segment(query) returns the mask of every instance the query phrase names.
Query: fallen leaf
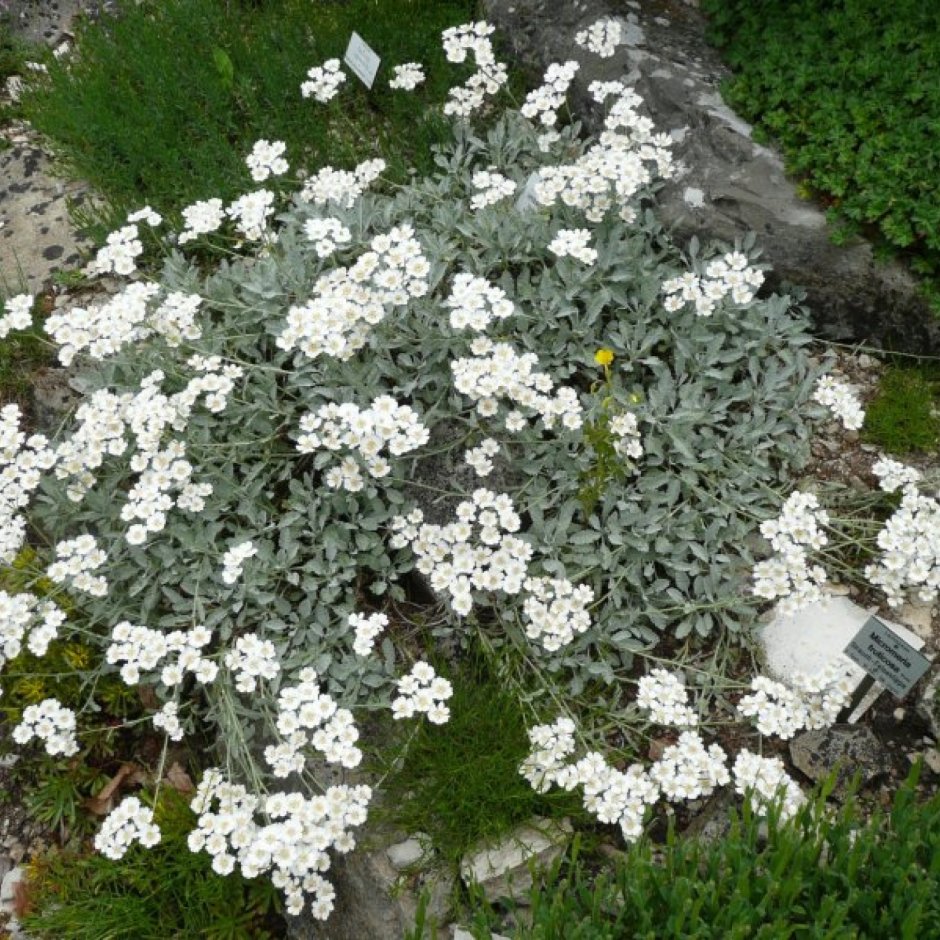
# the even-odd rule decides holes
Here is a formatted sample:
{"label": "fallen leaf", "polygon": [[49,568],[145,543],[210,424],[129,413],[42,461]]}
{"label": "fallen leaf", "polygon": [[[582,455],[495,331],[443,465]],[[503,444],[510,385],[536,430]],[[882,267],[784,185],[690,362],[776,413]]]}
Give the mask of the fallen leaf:
{"label": "fallen leaf", "polygon": [[183,794],[194,793],[196,789],[190,777],[178,762],[173,762],[163,777],[174,789]]}
{"label": "fallen leaf", "polygon": [[133,763],[123,763],[117,772],[98,794],[85,800],[83,804],[86,809],[95,815],[106,815],[113,807],[113,797],[127,778],[141,769]]}

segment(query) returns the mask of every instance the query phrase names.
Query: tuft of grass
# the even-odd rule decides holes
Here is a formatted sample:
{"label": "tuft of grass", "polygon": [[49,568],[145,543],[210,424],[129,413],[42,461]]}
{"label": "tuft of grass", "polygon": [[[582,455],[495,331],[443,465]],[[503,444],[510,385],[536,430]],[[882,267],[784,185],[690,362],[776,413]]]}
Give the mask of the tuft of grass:
{"label": "tuft of grass", "polygon": [[[808,804],[791,824],[772,814],[765,824],[745,807],[742,816],[733,818],[730,834],[715,842],[685,839],[670,830],[666,846],[654,846],[648,839],[632,847],[613,864],[579,856],[577,849],[532,889],[525,912],[527,924],[512,935],[519,940],[608,940],[694,937],[715,940],[754,938],[828,938],[842,940],[894,938],[906,940],[940,936],[940,796],[918,803],[915,772],[896,794],[889,812],[876,811],[870,820],[854,800],[832,814],[822,798]],[[493,914],[479,901],[473,936],[489,937]]]}
{"label": "tuft of grass", "polygon": [[940,443],[940,373],[923,368],[909,368],[890,367],[883,373],[877,395],[867,408],[863,434],[865,439],[892,454],[900,455],[930,452]]}
{"label": "tuft of grass", "polygon": [[519,773],[519,766],[529,751],[525,717],[519,703],[480,660],[472,660],[453,677],[454,694],[450,701],[451,719],[441,727],[422,721],[397,757],[397,768],[386,778],[384,804],[381,814],[403,831],[427,833],[446,862],[455,866],[470,848],[482,840],[497,839],[534,816],[553,817],[581,815],[580,799],[561,790],[539,795]]}
{"label": "tuft of grass", "polygon": [[28,884],[29,913],[21,919],[30,936],[42,940],[126,940],[166,940],[170,938],[204,938],[208,940],[262,940],[283,934],[273,932],[277,892],[267,879],[247,880],[237,873],[222,878],[211,870],[211,858],[205,853],[193,854],[186,845],[186,837],[196,819],[181,795],[165,789],[156,806],[155,819],[162,832],[161,842],[152,850],[133,846],[121,861],[113,861],[96,853],[52,849],[31,863]]}
{"label": "tuft of grass", "polygon": [[[111,205],[103,220],[110,228],[129,210],[145,203],[170,213],[194,201],[214,197],[229,200],[254,187],[243,160],[258,139],[283,139],[292,171],[302,167],[312,171],[325,164],[348,166],[367,158],[384,156],[394,176],[404,180],[411,169],[427,170],[432,159],[431,147],[448,137],[440,106],[449,87],[464,74],[445,60],[440,41],[441,30],[473,17],[473,0],[352,0],[312,3],[308,0],[269,0],[261,5],[243,0],[123,0],[114,15],[83,23],[77,31],[77,55],[62,61],[48,60],[49,78],[35,80],[23,103],[26,115],[36,128],[53,140],[74,173],[90,182]],[[329,58],[341,58],[354,29],[383,59],[371,92],[351,73],[337,98],[325,105],[300,96],[307,70]],[[393,65],[410,61],[425,63],[428,81],[412,93],[387,88]]]}

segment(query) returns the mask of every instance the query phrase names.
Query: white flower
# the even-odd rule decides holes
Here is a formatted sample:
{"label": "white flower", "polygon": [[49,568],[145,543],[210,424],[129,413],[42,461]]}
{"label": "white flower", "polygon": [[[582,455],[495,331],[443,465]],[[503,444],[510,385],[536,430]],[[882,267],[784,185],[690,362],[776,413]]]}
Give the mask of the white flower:
{"label": "white flower", "polygon": [[453,694],[453,689],[449,681],[436,675],[435,670],[427,662],[419,661],[413,667],[410,673],[398,681],[399,694],[391,703],[393,718],[399,719],[413,716],[416,713],[425,713],[433,724],[445,724],[450,718],[449,708],[444,704]]}
{"label": "white flower", "polygon": [[153,823],[153,810],[145,806],[135,797],[126,797],[105,819],[95,838],[95,848],[109,859],[118,860],[122,858],[131,844],[135,841],[146,847],[151,847],[159,843],[161,839],[160,829]]}
{"label": "white flower", "polygon": [[547,248],[559,257],[570,256],[588,265],[594,264],[597,259],[597,251],[590,246],[591,233],[586,229],[560,229]]}
{"label": "white flower", "polygon": [[823,376],[817,383],[813,396],[814,400],[829,408],[837,418],[841,420],[845,428],[851,430],[857,430],[861,428],[864,422],[865,412],[850,386],[829,376]]}
{"label": "white flower", "polygon": [[32,324],[32,311],[34,300],[30,294],[20,294],[7,299],[3,306],[5,313],[0,319],[0,339],[6,338],[12,329],[24,330],[29,328]]}
{"label": "white flower", "polygon": [[324,62],[322,66],[311,68],[307,74],[309,80],[301,84],[301,93],[304,98],[312,97],[323,104],[329,101],[337,94],[340,85],[346,81],[346,75],[341,69],[339,60],[334,58]]}
{"label": "white flower", "polygon": [[394,66],[393,76],[389,81],[389,87],[393,89],[412,90],[425,81],[425,76],[422,64],[414,62]]}
{"label": "white flower", "polygon": [[585,30],[578,32],[575,36],[575,43],[602,58],[609,58],[614,55],[617,46],[622,40],[622,26],[617,20],[610,18],[603,18],[598,20]]}
{"label": "white flower", "polygon": [[222,200],[217,198],[207,200],[197,202],[183,209],[182,213],[185,224],[184,231],[178,236],[178,243],[182,245],[195,239],[200,235],[215,232],[220,228],[226,218]]}
{"label": "white flower", "polygon": [[284,156],[286,149],[286,144],[281,141],[270,142],[263,139],[256,142],[251,153],[246,159],[246,163],[251,173],[252,179],[257,182],[263,182],[271,176],[282,175],[288,171],[289,166]]}

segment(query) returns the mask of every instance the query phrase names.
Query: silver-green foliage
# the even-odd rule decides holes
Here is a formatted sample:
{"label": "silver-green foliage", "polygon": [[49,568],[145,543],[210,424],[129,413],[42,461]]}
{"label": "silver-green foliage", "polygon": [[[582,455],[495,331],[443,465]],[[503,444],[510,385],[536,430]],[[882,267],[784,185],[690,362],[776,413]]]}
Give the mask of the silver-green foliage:
{"label": "silver-green foliage", "polygon": [[[78,507],[67,500],[61,483],[47,481],[35,518],[47,538],[93,530],[110,555],[108,598],[82,600],[90,622],[104,634],[120,619],[171,630],[205,622],[225,649],[240,632],[256,631],[277,645],[287,677],[308,664],[329,678],[332,692],[348,703],[387,700],[388,680],[397,670],[394,629],[373,658],[354,656],[346,614],[403,595],[402,578],[414,565],[409,552],[389,549],[389,519],[417,504],[442,521],[463,495],[484,484],[460,468],[463,451],[488,435],[502,440],[504,457],[496,477],[515,500],[542,571],[594,587],[593,628],[557,654],[532,653],[579,686],[590,676],[605,677],[664,632],[680,637],[746,628],[754,612],[747,581],[752,560],[747,539],[777,505],[773,491],[805,456],[808,431],[803,415],[816,374],[807,357],[805,324],[787,297],[771,296],[742,307],[725,303],[709,318],[663,309],[661,283],[701,263],[682,256],[646,209],[634,225],[610,217],[592,230],[599,260],[591,267],[546,249],[558,229],[584,226],[580,213],[564,206],[516,210],[509,201],[476,212],[469,208],[471,172],[491,165],[523,187],[532,172],[551,158],[539,151],[530,125],[510,113],[483,138],[458,127],[453,146],[437,155],[438,173],[395,191],[364,195],[352,209],[328,208],[353,231],[352,244],[335,259],[320,261],[303,235],[303,223],[319,211],[296,199],[279,215],[277,242],[256,256],[233,259],[207,274],[176,252],[161,275],[165,288],[201,293],[203,337],[178,351],[153,338],[91,370],[88,386],[133,391],[154,368],[166,372],[165,390],[181,388],[189,376],[184,360],[194,352],[241,364],[246,372],[222,415],[195,412],[184,434],[196,479],[214,486],[205,511],[194,517],[174,509],[164,530],[139,548],[126,545],[116,509],[133,476],[125,458],[112,458],[98,474],[99,483]],[[465,270],[504,288],[518,311],[489,332],[539,356],[540,368],[579,390],[589,428],[612,409],[637,413],[645,453],[633,472],[613,475],[585,500],[586,481],[594,479],[597,455],[584,430],[546,432],[533,425],[514,436],[486,423],[453,388],[450,362],[468,353],[472,334],[451,329],[443,302],[454,274]],[[405,222],[412,224],[432,266],[430,293],[376,325],[366,348],[347,362],[283,351],[274,344],[290,304],[306,300],[317,277],[335,263],[349,263],[373,235]],[[322,485],[323,455],[300,455],[295,446],[299,417],[329,400],[366,404],[383,392],[412,405],[435,432],[425,450],[396,459],[391,478],[371,480],[356,494]],[[237,584],[227,588],[218,580],[223,550],[248,537],[261,549]],[[512,598],[478,596],[478,610],[492,604],[499,616],[470,620],[524,643]],[[593,358],[600,346],[614,351],[609,383]],[[441,633],[463,633],[468,626],[447,611]],[[560,146],[575,155],[583,146],[570,128]]]}

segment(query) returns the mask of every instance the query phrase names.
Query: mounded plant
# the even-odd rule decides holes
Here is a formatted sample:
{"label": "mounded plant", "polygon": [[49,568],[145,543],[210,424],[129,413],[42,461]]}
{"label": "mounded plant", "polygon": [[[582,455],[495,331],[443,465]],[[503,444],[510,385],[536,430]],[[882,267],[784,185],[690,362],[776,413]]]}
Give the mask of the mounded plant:
{"label": "mounded plant", "polygon": [[[788,297],[757,295],[763,279],[750,242],[703,256],[695,243],[684,256],[669,241],[646,204],[658,178],[672,173],[668,142],[638,112],[639,98],[617,81],[590,87],[609,112],[600,140],[583,140],[576,125],[553,129],[577,63],[556,64],[518,110],[492,114],[507,71],[495,58],[486,23],[445,31],[445,53],[476,70],[449,94],[442,113],[456,119],[453,141],[434,153],[435,172],[405,185],[384,180],[381,160],[312,172],[299,189],[276,181],[289,169],[282,141],[258,141],[246,160],[257,188],[229,202],[211,194],[183,210],[184,230],[161,237],[162,218],[150,206],[133,213],[101,250],[89,271],[130,277],[121,293],[102,304],[53,314],[44,322],[64,364],[83,364],[85,399],[54,441],[23,433],[15,405],[3,410],[6,497],[0,549],[11,564],[29,533],[36,550],[21,591],[5,594],[4,656],[43,655],[57,637],[79,636],[99,651],[94,670],[157,695],[153,723],[171,742],[196,731],[217,744],[192,805],[198,821],[186,844],[210,855],[217,874],[270,875],[294,913],[309,900],[314,917],[327,917],[332,906],[328,851],[351,852],[373,794],[362,774],[359,723],[390,707],[393,720],[446,724],[461,658],[474,640],[506,668],[507,686],[529,712],[531,753],[521,768],[536,789],[584,787],[587,807],[635,839],[650,803],[704,793],[730,780],[724,751],[697,736],[707,696],[690,705],[679,677],[656,669],[629,694],[635,654],[740,633],[752,625],[761,602],[750,586],[759,529],[790,564],[822,545],[809,495],[785,504],[785,521],[768,526],[790,474],[802,465],[816,402],[846,407],[844,389],[818,386],[803,318]],[[833,719],[845,690],[833,674],[793,691],[765,682],[747,706],[763,733],[786,734]],[[77,753],[94,706],[79,715],[50,698],[25,709],[13,738],[66,758]],[[622,772],[589,746],[623,723],[623,737],[648,726],[642,710],[657,724],[687,728],[649,775],[638,765]],[[108,858],[119,859],[132,843],[160,844],[161,832],[150,806],[129,797],[103,823],[95,843]],[[738,786],[768,799],[783,785],[792,811],[800,800],[778,763],[743,750],[734,768]],[[328,105],[342,83],[338,62],[310,69],[303,94]],[[148,239],[168,252],[159,277],[141,276],[135,265]],[[564,713],[566,703],[592,703],[598,731],[580,731]],[[231,257],[207,267],[199,248],[207,242]],[[19,328],[27,300],[14,297],[5,316]],[[484,132],[468,120],[481,109],[491,117]],[[782,576],[764,568],[770,597]]]}

